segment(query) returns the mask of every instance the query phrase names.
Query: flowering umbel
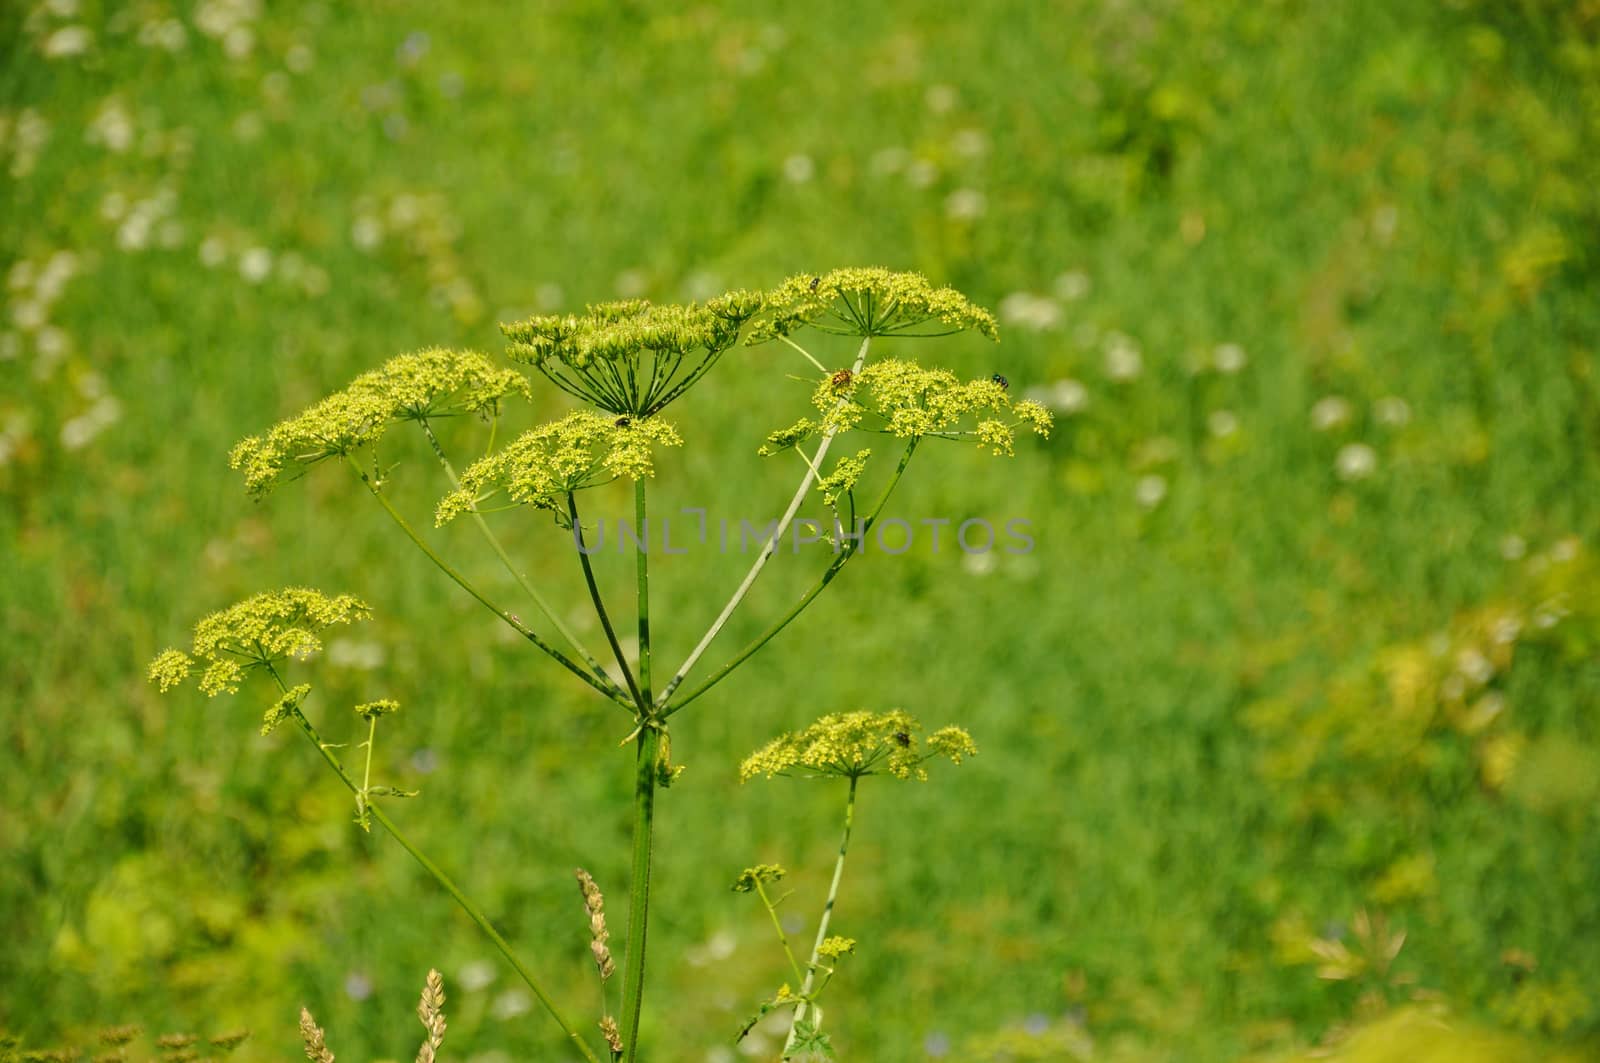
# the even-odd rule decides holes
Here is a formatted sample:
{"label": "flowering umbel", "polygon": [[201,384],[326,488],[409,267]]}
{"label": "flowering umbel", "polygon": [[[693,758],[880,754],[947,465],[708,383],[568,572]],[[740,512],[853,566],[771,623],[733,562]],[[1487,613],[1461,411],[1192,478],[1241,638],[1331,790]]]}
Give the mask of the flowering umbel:
{"label": "flowering umbel", "polygon": [[841,432],[857,428],[907,439],[936,438],[974,442],[998,455],[1012,455],[1015,432],[1022,428],[1047,438],[1054,422],[1048,410],[1033,400],[1012,401],[1005,385],[991,378],[964,381],[948,370],[923,367],[911,361],[888,359],[867,365],[858,373],[825,377],[815,389],[811,401],[823,415],[819,422],[807,417],[769,436],[760,452],[771,455],[827,431]]}
{"label": "flowering umbel", "polygon": [[[195,627],[191,652],[168,648],[151,662],[147,676],[165,691],[186,679],[198,661],[206,664],[198,685],[210,696],[236,692],[247,670],[267,667],[289,658],[304,659],[322,648],[320,633],[329,627],[371,617],[368,605],[350,594],[330,596],[308,588],[289,588],[281,591],[258,594],[200,620]],[[267,723],[275,725],[274,713],[269,710]]]}
{"label": "flowering umbel", "polygon": [[824,716],[803,730],[782,735],[745,759],[740,768],[741,782],[758,776],[797,775],[854,778],[883,773],[899,779],[926,780],[925,762],[942,756],[957,764],[978,751],[969,734],[961,727],[947,726],[920,740],[921,723],[905,712],[896,710],[882,713],[860,711]]}
{"label": "flowering umbel", "polygon": [[625,477],[635,479],[653,475],[653,447],[679,446],[683,441],[673,426],[657,418],[614,418],[589,411],[580,411],[530,430],[502,450],[474,463],[461,475],[459,488],[439,501],[435,519],[440,526],[474,509],[480,501],[502,490],[511,502],[561,512],[564,494]]}
{"label": "flowering umbel", "polygon": [[766,296],[766,308],[752,328],[749,342],[757,343],[782,337],[808,326],[824,332],[857,336],[928,336],[947,335],[971,329],[994,341],[999,337],[994,315],[970,302],[964,295],[949,287],[934,288],[921,274],[860,267],[839,269],[821,275],[803,274],[792,277]]}
{"label": "flowering umbel", "polygon": [[496,368],[482,354],[441,349],[429,349],[397,357],[377,369],[360,375],[346,387],[271,429],[265,436],[250,436],[236,445],[230,455],[230,466],[243,471],[250,493],[264,496],[291,471],[300,471],[327,458],[345,455],[379,440],[391,424],[401,421],[498,412],[501,401],[510,395],[532,396],[528,380],[513,370]]}
{"label": "flowering umbel", "polygon": [[584,315],[545,315],[501,326],[510,343],[508,354],[513,360],[532,365],[568,394],[618,416],[647,417],[656,414],[700,379],[737,340],[745,323],[763,306],[762,294],[736,290],[702,304],[658,305],[640,299],[590,305]]}

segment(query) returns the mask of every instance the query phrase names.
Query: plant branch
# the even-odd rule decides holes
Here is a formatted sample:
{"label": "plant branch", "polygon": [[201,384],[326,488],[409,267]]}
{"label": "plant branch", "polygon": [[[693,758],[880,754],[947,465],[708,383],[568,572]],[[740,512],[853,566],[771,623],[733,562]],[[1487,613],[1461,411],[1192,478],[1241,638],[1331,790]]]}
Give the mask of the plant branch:
{"label": "plant branch", "polygon": [[[663,715],[669,717],[700,697],[724,679],[775,637],[814,601],[858,551],[857,540],[852,539],[850,544],[835,557],[819,578],[787,612],[716,672],[664,710]],[[860,533],[863,537],[870,531],[904,472],[920,440],[913,438],[903,454],[892,477],[883,490],[870,513],[864,520]]]}
{"label": "plant branch", "polygon": [[756,877],[755,886],[758,895],[767,909],[785,954],[798,983],[803,981],[804,976],[791,948],[786,934],[778,917],[775,904],[768,898],[762,882]]}
{"label": "plant branch", "polygon": [[616,661],[636,706],[641,713],[647,710],[650,701],[641,692],[630,669],[602,598],[584,542],[582,528],[574,492],[568,491],[567,496],[568,512],[573,530],[575,544],[592,602]]}
{"label": "plant branch", "polygon": [[594,675],[584,669],[542,639],[513,615],[490,600],[430,547],[415,531],[367,474],[350,456],[345,457],[359,478],[396,524],[428,558],[449,578],[525,638],[589,685],[612,700],[625,705],[631,705],[625,693],[607,677]]}
{"label": "plant branch", "polygon": [[[815,468],[808,468],[777,527],[741,583],[695,648],[665,686],[658,700],[659,705],[664,706],[719,633],[752,587],[767,563],[776,552],[783,537],[816,478],[815,467],[819,469],[838,430],[830,427],[822,436],[814,460]],[[864,337],[852,368],[852,374],[859,372],[865,361],[871,337]]]}
{"label": "plant branch", "polygon": [[[599,1063],[598,1058],[589,1046],[558,1011],[554,1002],[484,914],[435,863],[416,847],[398,828],[381,808],[368,804],[369,812],[384,828],[455,901],[475,924],[484,932],[562,1029],[587,1061]],[[292,711],[297,727],[309,739],[346,787],[360,798],[361,790],[297,705]],[[275,669],[269,669],[281,690],[288,689]]]}
{"label": "plant branch", "polygon": [[[511,558],[485,520],[474,501],[469,510],[471,519],[502,564],[560,634],[579,654],[597,675],[605,676],[604,668],[579,640]],[[427,418],[418,418],[432,448],[453,488],[460,490],[460,482],[454,466],[449,460]]]}

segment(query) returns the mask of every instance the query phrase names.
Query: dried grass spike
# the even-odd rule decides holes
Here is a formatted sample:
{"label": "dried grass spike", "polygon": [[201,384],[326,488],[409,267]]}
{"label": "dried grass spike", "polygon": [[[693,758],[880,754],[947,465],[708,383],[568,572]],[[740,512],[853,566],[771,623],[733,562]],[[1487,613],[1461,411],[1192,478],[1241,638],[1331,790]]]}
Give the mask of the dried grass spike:
{"label": "dried grass spike", "polygon": [[334,1063],[335,1056],[326,1046],[323,1030],[317,1026],[309,1010],[302,1006],[299,1025],[307,1059],[314,1063]]}
{"label": "dried grass spike", "polygon": [[603,896],[595,880],[584,869],[578,868],[576,873],[590,922],[591,938],[591,949],[602,983],[614,974],[614,964],[608,947],[609,933],[606,925]]}
{"label": "dried grass spike", "polygon": [[607,1015],[600,1020],[599,1026],[612,1054],[617,1057],[623,1054],[624,1048],[616,1020],[611,1016]]}
{"label": "dried grass spike", "polygon": [[427,1031],[427,1036],[416,1057],[416,1063],[434,1063],[436,1053],[442,1042],[446,1029],[446,1022],[443,1013],[445,998],[441,974],[435,969],[430,969],[417,1008],[417,1016]]}

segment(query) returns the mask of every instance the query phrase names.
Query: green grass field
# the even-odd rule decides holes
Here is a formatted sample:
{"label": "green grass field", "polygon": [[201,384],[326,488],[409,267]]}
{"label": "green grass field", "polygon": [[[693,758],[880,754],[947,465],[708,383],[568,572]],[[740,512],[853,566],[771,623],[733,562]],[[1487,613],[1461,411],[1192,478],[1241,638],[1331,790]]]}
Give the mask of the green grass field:
{"label": "green grass field", "polygon": [[[963,334],[926,355],[1054,405],[1057,430],[1004,463],[963,449],[918,459],[890,509],[898,516],[1031,520],[1036,551],[975,561],[949,549],[866,556],[768,650],[673,723],[684,778],[661,800],[647,1037],[659,1062],[737,1060],[732,1034],[787,970],[758,908],[728,888],[746,864],[784,862],[801,897],[821,897],[836,844],[837,794],[793,781],[738,785],[737,760],[770,736],[830,710],[900,707],[972,730],[982,756],[923,785],[868,787],[837,921],[862,946],[837,981],[827,1021],[843,1060],[1059,1060],[1287,1060],[1356,1026],[1446,1011],[1455,1033],[1394,1034],[1408,1059],[1600,1059],[1600,379],[1600,9],[1593,1],[742,4],[340,4],[46,0],[0,6],[0,382],[0,1025],[32,1045],[91,1044],[99,1026],[256,1033],[234,1059],[293,1057],[299,1006],[312,1006],[342,1060],[410,1058],[416,993],[430,965],[446,975],[452,1059],[562,1059],[559,1035],[470,925],[399,848],[352,825],[349,797],[293,736],[257,737],[255,702],[154,692],[143,670],[199,616],[256,591],[299,583],[365,596],[378,617],[330,648],[318,673],[330,704],[394,695],[406,704],[382,747],[389,776],[424,793],[393,811],[575,1006],[594,996],[574,865],[625,901],[631,772],[616,714],[502,632],[395,534],[380,510],[331,469],[253,503],[226,451],[396,353],[437,344],[502,352],[497,322],[626,295],[681,301],[847,264],[918,270],[998,311],[1001,344]],[[777,516],[793,481],[754,453],[764,436],[807,410],[803,363],[771,345],[734,351],[675,413],[689,444],[660,469],[654,498],[735,518]],[[681,660],[749,562],[700,550],[656,569],[659,654]],[[549,592],[581,613],[582,575],[541,517],[522,513],[497,525]],[[724,655],[758,633],[807,582],[792,562],[764,581],[719,645]],[[420,444],[402,452],[401,503],[423,523],[441,487]],[[508,600],[516,591],[462,528],[429,535]],[[570,405],[543,385],[524,424]],[[620,595],[630,571],[612,554],[600,574]],[[592,504],[609,518],[632,514],[621,491]]]}

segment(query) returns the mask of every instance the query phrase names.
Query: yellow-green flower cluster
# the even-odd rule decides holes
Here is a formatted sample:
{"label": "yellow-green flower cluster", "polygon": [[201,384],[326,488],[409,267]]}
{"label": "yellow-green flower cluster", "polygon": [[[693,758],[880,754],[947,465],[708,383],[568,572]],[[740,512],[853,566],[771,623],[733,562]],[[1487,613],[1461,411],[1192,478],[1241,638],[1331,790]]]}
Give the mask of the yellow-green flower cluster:
{"label": "yellow-green flower cluster", "polygon": [[837,962],[842,956],[854,953],[857,943],[855,939],[841,936],[829,936],[817,948],[817,952],[820,957]]}
{"label": "yellow-green flower cluster", "polygon": [[382,716],[391,714],[399,711],[401,705],[394,699],[380,699],[375,701],[356,705],[353,710],[357,716],[370,722]]}
{"label": "yellow-green flower cluster", "polygon": [[558,386],[582,400],[612,413],[644,418],[655,414],[693,385],[737,339],[743,326],[763,305],[761,293],[734,291],[702,304],[655,305],[641,299],[591,305],[583,315],[540,316],[501,326],[510,343],[508,353],[513,360],[533,365]]}
{"label": "yellow-green flower cluster", "polygon": [[756,891],[761,885],[780,881],[786,874],[786,870],[778,864],[760,864],[743,870],[736,880],[732,888],[736,892],[747,893]]}
{"label": "yellow-green flower cluster", "polygon": [[831,506],[835,505],[840,497],[851,491],[864,471],[867,459],[871,452],[868,448],[859,451],[852,457],[841,457],[832,472],[818,479],[816,488],[823,493],[825,502]]}
{"label": "yellow-green flower cluster", "polygon": [[918,273],[896,272],[881,268],[846,268],[819,275],[803,274],[792,277],[766,296],[766,310],[752,328],[749,342],[757,343],[788,335],[806,325],[828,333],[862,336],[911,335],[944,335],[974,329],[994,341],[999,336],[994,315],[970,302],[964,295],[949,287],[936,288]]}
{"label": "yellow-green flower cluster", "polygon": [[230,466],[243,471],[248,489],[258,496],[271,490],[289,469],[299,469],[375,442],[397,421],[498,411],[500,401],[511,395],[531,396],[529,381],[514,370],[497,368],[481,354],[441,349],[430,349],[394,358],[381,367],[357,377],[350,385],[271,429],[265,436],[252,436],[238,443],[230,454]]}
{"label": "yellow-green flower cluster", "polygon": [[299,684],[282,694],[265,712],[260,733],[264,736],[269,735],[279,726],[291,718],[311,689],[310,684]]}
{"label": "yellow-green flower cluster", "polygon": [[329,627],[370,617],[370,608],[354,595],[328,596],[311,589],[291,588],[280,591],[258,594],[197,622],[190,653],[171,648],[154,658],[147,675],[165,691],[185,680],[199,661],[205,665],[198,685],[207,695],[236,692],[247,670],[290,658],[302,659],[321,649],[320,633]]}
{"label": "yellow-green flower cluster", "polygon": [[942,756],[957,764],[977,750],[966,730],[952,726],[935,731],[924,741],[920,738],[921,724],[906,712],[896,710],[880,713],[861,711],[824,716],[803,730],[782,735],[748,757],[739,768],[742,782],[759,775],[769,776],[797,774],[853,778],[882,773],[901,779],[926,780],[925,761]]}
{"label": "yellow-green flower cluster", "polygon": [[963,381],[947,369],[925,368],[912,361],[887,359],[870,364],[841,384],[837,376],[826,377],[817,385],[811,400],[825,416],[820,424],[806,418],[769,436],[763,454],[772,453],[826,431],[843,432],[858,427],[886,432],[901,438],[932,437],[973,441],[999,455],[1012,455],[1016,430],[1025,429],[1048,438],[1054,419],[1042,405],[1031,400],[1012,401],[1005,386],[992,378]]}
{"label": "yellow-green flower cluster", "polygon": [[514,502],[565,513],[561,500],[566,493],[598,485],[619,477],[635,479],[653,475],[653,447],[678,446],[683,442],[673,426],[658,418],[611,417],[588,411],[580,411],[530,430],[502,450],[473,464],[461,476],[459,489],[444,497],[435,509],[439,526],[476,507],[481,500],[501,490]]}

